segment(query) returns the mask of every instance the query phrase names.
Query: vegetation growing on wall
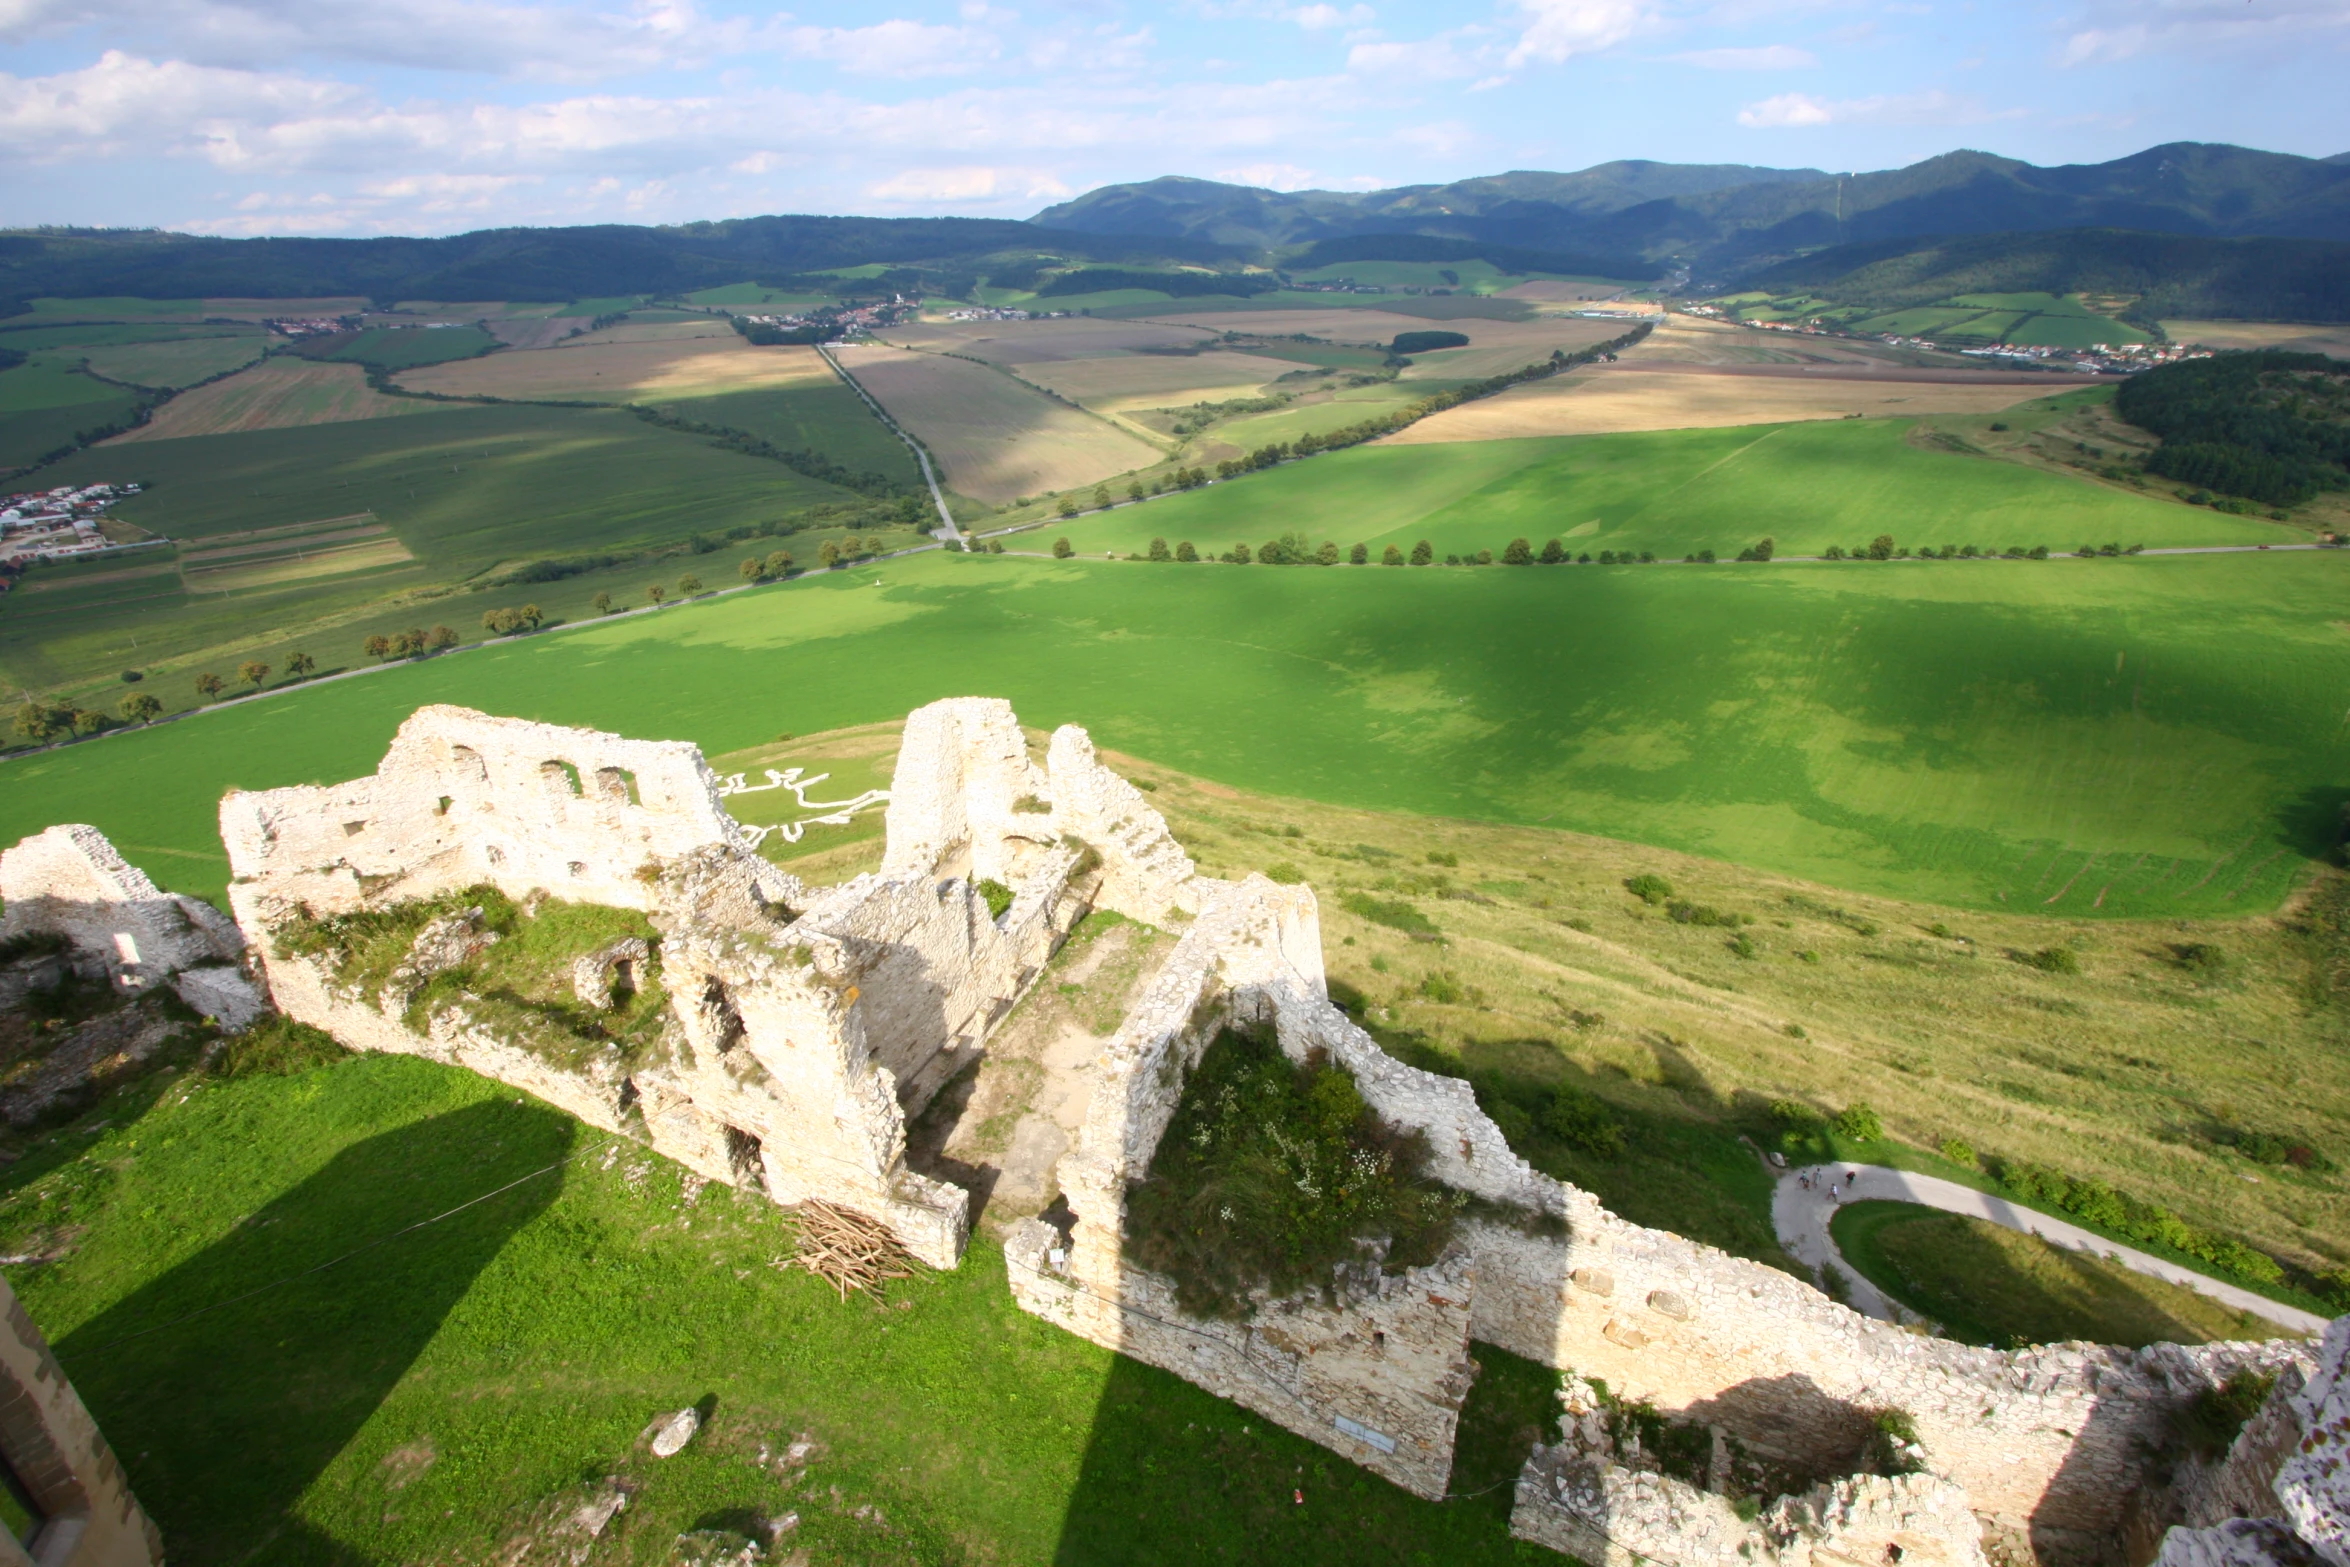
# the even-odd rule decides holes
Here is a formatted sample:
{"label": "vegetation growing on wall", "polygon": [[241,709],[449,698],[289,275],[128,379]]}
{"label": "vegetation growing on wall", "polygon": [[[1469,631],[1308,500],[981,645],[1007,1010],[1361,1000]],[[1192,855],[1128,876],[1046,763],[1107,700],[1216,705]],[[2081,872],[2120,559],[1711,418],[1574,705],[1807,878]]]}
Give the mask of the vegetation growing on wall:
{"label": "vegetation growing on wall", "polygon": [[1349,1263],[1373,1262],[1391,1268],[1424,1266],[1440,1254],[1468,1200],[1426,1176],[1426,1138],[1387,1124],[1364,1102],[1350,1073],[1317,1052],[1302,1063],[1289,1061],[1269,1032],[1225,1029],[1204,1052],[1154,1158],[1148,1180],[1129,1197],[1128,1232],[1135,1262],[1171,1276],[1186,1310],[1229,1319],[1248,1315],[1256,1291],[1276,1297],[1331,1288],[1335,1271]]}

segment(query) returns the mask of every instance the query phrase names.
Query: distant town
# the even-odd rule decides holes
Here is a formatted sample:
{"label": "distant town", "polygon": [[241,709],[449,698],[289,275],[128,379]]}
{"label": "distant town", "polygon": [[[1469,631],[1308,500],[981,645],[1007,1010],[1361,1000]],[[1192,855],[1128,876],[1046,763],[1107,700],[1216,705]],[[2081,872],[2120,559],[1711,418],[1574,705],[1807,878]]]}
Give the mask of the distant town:
{"label": "distant town", "polygon": [[118,500],[140,493],[142,486],[136,483],[102,483],[80,487],[66,486],[44,491],[27,491],[0,497],[0,565],[75,558],[162,542],[156,539],[129,546],[106,537],[100,524],[105,511]]}

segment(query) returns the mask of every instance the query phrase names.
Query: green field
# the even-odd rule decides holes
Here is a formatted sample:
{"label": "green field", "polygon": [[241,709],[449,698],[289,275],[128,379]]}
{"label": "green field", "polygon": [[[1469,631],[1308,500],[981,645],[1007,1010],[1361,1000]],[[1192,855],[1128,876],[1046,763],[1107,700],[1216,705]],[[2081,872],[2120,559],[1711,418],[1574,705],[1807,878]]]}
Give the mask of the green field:
{"label": "green field", "polygon": [[[1438,553],[1500,550],[1516,535],[1540,544],[1554,535],[1578,552],[1633,548],[1673,559],[1708,548],[1725,557],[1768,534],[1782,554],[1813,555],[1834,544],[1850,550],[1888,532],[1902,545],[2076,548],[2082,544],[2163,545],[2305,542],[2306,533],[2258,519],[2236,518],[2025,467],[1928,447],[1910,439],[1912,420],[1865,420],[1485,442],[1357,448],[1068,525],[1072,540],[1087,549],[1140,550],[1155,535],[1221,551],[1237,540],[1254,544],[1292,529],[1344,545],[1431,542]],[[1219,435],[1248,443],[1345,402],[1258,416]]]}
{"label": "green field", "polygon": [[836,379],[782,389],[744,391],[694,397],[657,405],[679,417],[746,431],[783,449],[814,451],[857,472],[878,473],[910,486],[920,484],[920,470],[909,448],[873,415],[856,393]]}
{"label": "green field", "polygon": [[1703,853],[1860,890],[2070,916],[2224,916],[2270,908],[2336,838],[2350,738],[2339,718],[2350,647],[2337,625],[2350,562],[2340,555],[2250,555],[1966,566],[1454,570],[1179,567],[934,555],[845,574],[439,660],[7,764],[0,842],[60,821],[92,821],[170,884],[212,894],[222,885],[213,806],[222,788],[336,780],[369,770],[402,717],[428,700],[699,743],[710,753],[891,717],[946,694],[1005,695],[1031,724],[1086,723],[1103,744],[1265,792],[1445,816],[1547,824]]}
{"label": "green field", "polygon": [[45,353],[0,373],[0,469],[29,464],[57,448],[71,443],[79,432],[128,421],[143,401],[138,395],[82,375],[64,354]]}
{"label": "green field", "polygon": [[[152,487],[118,515],[157,534],[185,541],[371,513],[416,559],[398,582],[458,589],[466,581],[539,558],[684,544],[692,535],[767,522],[815,504],[862,499],[771,462],[714,449],[703,439],[660,429],[619,411],[511,406],[441,408],[406,416],[91,449],[41,472],[44,485],[138,478]],[[401,603],[380,602],[388,587],[376,577],[310,579],[265,592],[189,595],[175,577],[116,576],[67,592],[12,595],[0,609],[0,668],[13,685],[63,694],[132,667],[175,673],[167,690],[150,687],[172,707],[191,699],[183,678],[195,661],[271,660],[297,645],[331,666],[352,657],[367,632],[447,621],[473,636],[483,609],[527,599],[577,612],[597,590],[634,602],[648,574],[632,566],[619,575]],[[699,563],[714,585],[734,581],[735,555]],[[682,567],[662,567],[649,575],[673,578]],[[814,541],[791,543],[812,558]],[[121,692],[98,693],[109,709]]]}
{"label": "green field", "polygon": [[2276,1325],[2101,1257],[2085,1255],[1985,1221],[1895,1202],[1863,1201],[1839,1210],[1830,1225],[1839,1250],[1857,1271],[1902,1304],[1940,1323],[1947,1335],[1965,1342],[2005,1348],[2079,1340],[2136,1347],[2154,1343],[2191,1344],[2276,1336]]}
{"label": "green field", "polygon": [[234,371],[263,357],[267,344],[263,335],[257,331],[246,334],[210,336],[94,347],[83,355],[90,370],[111,380],[157,388],[182,388]]}
{"label": "green field", "polygon": [[361,332],[355,337],[313,357],[366,364],[387,370],[395,371],[471,357],[498,347],[498,339],[474,325],[433,328],[407,327],[374,327]]}

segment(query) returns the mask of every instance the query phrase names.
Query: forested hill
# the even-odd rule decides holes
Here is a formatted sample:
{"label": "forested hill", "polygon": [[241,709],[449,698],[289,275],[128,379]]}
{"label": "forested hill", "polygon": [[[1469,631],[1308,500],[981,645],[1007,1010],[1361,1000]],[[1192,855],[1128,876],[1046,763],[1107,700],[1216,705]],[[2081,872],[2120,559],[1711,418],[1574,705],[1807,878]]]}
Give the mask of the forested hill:
{"label": "forested hill", "polygon": [[170,299],[200,297],[559,300],[677,292],[747,281],[782,283],[798,274],[876,263],[908,269],[908,280],[952,294],[967,290],[974,265],[985,256],[1049,254],[1105,263],[1219,260],[1229,254],[1222,246],[1182,239],[1144,240],[1056,232],[1009,220],[772,216],[656,228],[619,225],[488,230],[441,238],[272,238],[233,240],[151,231],[32,230],[0,233],[0,299],[126,296]]}
{"label": "forested hill", "polygon": [[1570,174],[1530,172],[1372,192],[1279,192],[1175,178],[1101,188],[1038,214],[1038,224],[1093,233],[1279,247],[1366,233],[1417,233],[1546,251],[1691,260],[1702,270],[1734,270],[1826,246],[1936,235],[2010,233],[2098,227],[2217,237],[2256,235],[2350,240],[2350,164],[2215,144],[2175,143],[2102,164],[2045,168],[1980,152],[1960,150],[1900,169],[1841,176],[1810,170],[1617,162]]}
{"label": "forested hill", "polygon": [[2134,319],[2201,318],[2325,321],[2350,320],[2350,243],[2293,239],[2225,239],[2095,229],[2042,233],[2006,233],[1943,239],[1889,241],[1830,249],[1748,273],[1740,285],[1780,292],[1804,290],[1843,302],[1897,309],[1963,295],[2031,292],[2136,296],[2130,314]]}
{"label": "forested hill", "polygon": [[2277,506],[2297,505],[2320,491],[2350,488],[2350,364],[2321,355],[2270,350],[2227,354],[2159,367],[2124,383],[2117,391],[2116,410],[2122,417],[2161,437],[2162,444],[2147,463],[2148,471],[2211,490]]}

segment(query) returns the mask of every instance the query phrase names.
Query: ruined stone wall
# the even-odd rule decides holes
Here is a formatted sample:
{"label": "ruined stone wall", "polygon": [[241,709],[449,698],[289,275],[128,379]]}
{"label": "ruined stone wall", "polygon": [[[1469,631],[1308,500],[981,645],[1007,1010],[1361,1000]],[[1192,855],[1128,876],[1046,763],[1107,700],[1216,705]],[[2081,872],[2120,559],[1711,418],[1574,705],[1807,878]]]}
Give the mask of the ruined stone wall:
{"label": "ruined stone wall", "polygon": [[137,990],[197,965],[234,963],[246,943],[235,923],[199,900],[162,892],[144,872],[124,861],[104,835],[88,825],[58,825],[27,837],[0,855],[0,939],[37,934],[62,935],[72,943],[78,965],[103,974],[119,989]]}
{"label": "ruined stone wall", "polygon": [[2188,1520],[2162,1536],[2154,1567],[2350,1567],[2350,1315],[2333,1320],[2304,1374],[2282,1374],[2265,1406],[2244,1428],[2215,1475],[2192,1477],[2184,1488]]}
{"label": "ruined stone wall", "polygon": [[[15,1559],[50,1567],[161,1567],[165,1550],[159,1531],[137,1501],[122,1467],[36,1325],[4,1279],[0,1282],[0,1406],[0,1443],[17,1478],[48,1519],[27,1549],[15,1548]],[[0,1550],[14,1549],[11,1539]]]}

